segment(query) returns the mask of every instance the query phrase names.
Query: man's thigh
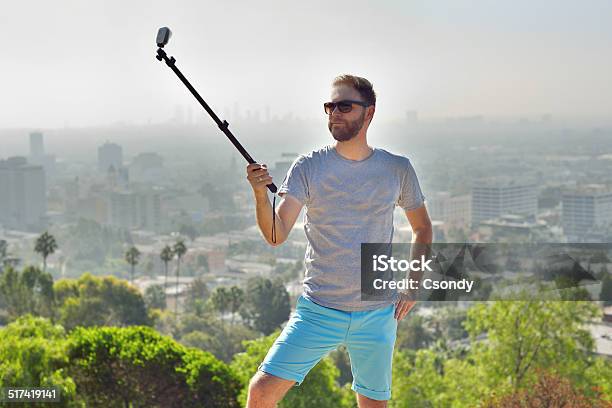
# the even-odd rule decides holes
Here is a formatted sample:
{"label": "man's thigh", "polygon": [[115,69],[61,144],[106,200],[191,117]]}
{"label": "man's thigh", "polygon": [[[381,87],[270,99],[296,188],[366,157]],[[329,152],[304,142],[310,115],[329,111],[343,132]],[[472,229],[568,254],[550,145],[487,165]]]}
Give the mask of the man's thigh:
{"label": "man's thigh", "polygon": [[349,321],[349,314],[341,311],[323,307],[311,301],[300,296],[297,303],[296,310],[292,315],[281,333],[269,350],[264,360],[259,366],[259,370],[287,380],[295,381],[297,385],[301,384],[308,372],[327,354],[341,344],[345,337]]}
{"label": "man's thigh", "polygon": [[353,378],[352,389],[358,393],[374,400],[388,400],[391,396],[392,366],[393,353],[396,337],[398,323],[394,316],[395,305],[394,304],[362,314],[359,320],[359,324],[355,324],[355,328],[350,330],[346,344],[351,363]]}

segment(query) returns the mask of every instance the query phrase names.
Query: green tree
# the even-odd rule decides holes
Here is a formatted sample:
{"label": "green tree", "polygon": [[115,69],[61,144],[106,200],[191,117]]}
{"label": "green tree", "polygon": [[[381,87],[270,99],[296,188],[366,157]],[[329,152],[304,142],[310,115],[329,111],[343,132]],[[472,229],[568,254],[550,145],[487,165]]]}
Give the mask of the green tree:
{"label": "green tree", "polygon": [[[65,348],[65,330],[59,325],[53,325],[48,319],[27,314],[19,318],[4,328],[0,329],[0,387],[58,387],[61,395],[61,401],[52,405],[59,407],[79,407],[82,405],[76,403],[76,387],[74,381],[66,373],[64,369],[68,361]],[[20,407],[33,406],[30,404],[24,404],[15,403],[4,405],[0,402],[0,406]]]}
{"label": "green tree", "polygon": [[[329,357],[325,357],[311,370],[299,387],[292,387],[278,406],[282,408],[339,407],[343,407],[344,395],[343,390],[337,386],[336,381],[339,375],[339,371]],[[246,404],[249,380],[256,372],[259,365],[263,360],[267,352],[280,332],[278,331],[265,337],[250,341],[246,341],[246,351],[235,356],[230,366],[232,367],[242,384],[242,389],[239,399],[242,405]]]}
{"label": "green tree", "polygon": [[164,280],[164,292],[168,291],[167,290],[168,270],[168,263],[173,259],[174,255],[173,248],[168,245],[166,245],[162,250],[160,254],[160,258],[164,264],[165,279]]}
{"label": "green tree", "polygon": [[180,342],[186,345],[199,348],[212,353],[217,358],[227,363],[231,362],[235,354],[245,351],[244,340],[252,340],[260,337],[258,333],[240,324],[235,324],[228,326],[221,324],[218,320],[213,318],[211,322],[208,322],[207,328],[200,329],[191,331],[185,334],[180,338]]}
{"label": "green tree", "polygon": [[145,303],[148,308],[155,308],[163,310],[166,308],[166,295],[164,289],[162,285],[150,285],[145,291],[144,297]]}
{"label": "green tree", "polygon": [[195,313],[196,310],[205,304],[206,300],[211,296],[207,285],[205,281],[200,278],[196,278],[189,285],[185,295],[185,311]]}
{"label": "green tree", "polygon": [[435,314],[431,316],[430,321],[433,331],[433,338],[443,338],[449,341],[464,339],[468,337],[468,333],[463,326],[463,323],[467,317],[467,311],[456,307],[443,307],[437,310]]}
{"label": "green tree", "polygon": [[231,314],[231,323],[233,324],[236,313],[239,311],[244,301],[244,291],[240,288],[236,286],[232,286],[229,291],[229,306]]}
{"label": "green tree", "polygon": [[592,397],[598,392],[609,396],[612,389],[612,365],[609,361],[593,355],[593,341],[587,326],[599,313],[597,306],[590,302],[580,301],[501,301],[478,304],[470,308],[463,324],[469,334],[467,353],[459,353],[438,341],[434,346],[414,352],[408,349],[396,351],[393,364],[394,377],[392,407],[474,407],[496,395],[501,396],[508,395],[533,388],[537,381],[539,369],[549,369],[571,382],[572,386],[585,396]]}
{"label": "green tree", "polygon": [[135,246],[130,247],[125,254],[125,260],[130,266],[130,282],[133,283],[135,271],[135,266],[138,264],[141,253],[140,252]]}
{"label": "green tree", "polygon": [[170,338],[159,334],[149,327],[135,326],[124,328],[101,327],[91,328],[78,328],[71,333],[68,352],[71,365],[68,370],[75,382],[79,391],[91,406],[108,406],[211,407],[230,408],[239,406],[236,399],[239,388],[239,382],[228,366],[207,352],[181,345]]}
{"label": "green tree", "polygon": [[28,313],[40,316],[52,317],[54,312],[54,300],[53,279],[50,273],[44,272],[34,266],[27,266],[20,272],[9,265],[0,276],[0,294],[7,310],[9,320],[13,320],[22,315]]}
{"label": "green tree", "polygon": [[36,239],[34,251],[39,254],[43,257],[43,271],[46,272],[46,267],[47,263],[46,261],[48,256],[54,253],[58,247],[55,237],[46,231]]}
{"label": "green tree", "polygon": [[398,408],[424,407],[431,408],[470,408],[478,405],[484,395],[489,395],[490,391],[486,386],[482,370],[469,359],[461,360],[454,358],[449,358],[445,355],[432,349],[422,349],[415,351],[407,349],[395,351],[393,365],[393,379],[391,407]]}
{"label": "green tree", "polygon": [[56,282],[54,286],[58,308],[60,323],[66,328],[70,330],[77,326],[114,326],[147,325],[152,324],[142,295],[139,290],[125,281],[111,276],[103,277],[96,277],[86,272],[78,280],[70,279],[62,279]]}
{"label": "green tree", "polygon": [[212,304],[214,308],[219,314],[220,320],[223,321],[223,317],[226,312],[230,309],[231,299],[230,291],[225,287],[217,287],[213,292],[210,299]]}
{"label": "green tree", "polygon": [[176,292],[175,311],[175,315],[178,315],[178,310],[179,288],[180,265],[182,257],[188,251],[183,239],[179,239],[173,246],[173,252],[177,258],[176,281]]}
{"label": "green tree", "polygon": [[240,313],[245,323],[251,327],[267,335],[271,333],[289,318],[290,310],[289,295],[286,289],[280,280],[272,281],[268,279],[260,277],[256,277],[248,280],[246,289],[244,302],[240,310]]}
{"label": "green tree", "polygon": [[88,260],[102,265],[107,257],[119,258],[124,256],[124,247],[134,245],[129,231],[124,228],[115,228],[107,226],[102,226],[95,221],[82,218],[79,218],[76,225],[70,226],[67,231],[62,237],[61,241],[67,257],[79,261]]}
{"label": "green tree", "polygon": [[465,326],[472,340],[482,333],[487,333],[487,343],[476,343],[472,353],[486,372],[491,386],[517,388],[533,383],[536,368],[554,367],[574,382],[579,381],[583,378],[584,370],[592,363],[594,342],[586,325],[599,314],[598,307],[591,302],[581,301],[570,302],[541,300],[542,301],[500,301],[487,304],[477,304],[469,310]]}
{"label": "green tree", "polygon": [[182,235],[186,236],[193,242],[198,236],[199,235],[197,230],[194,226],[190,224],[191,225],[182,224],[180,228],[179,229],[179,233]]}
{"label": "green tree", "polygon": [[396,343],[396,347],[400,349],[408,348],[411,349],[419,349],[428,347],[432,343],[434,338],[432,334],[426,326],[424,317],[416,314],[409,314],[406,319],[398,325],[398,329]]}

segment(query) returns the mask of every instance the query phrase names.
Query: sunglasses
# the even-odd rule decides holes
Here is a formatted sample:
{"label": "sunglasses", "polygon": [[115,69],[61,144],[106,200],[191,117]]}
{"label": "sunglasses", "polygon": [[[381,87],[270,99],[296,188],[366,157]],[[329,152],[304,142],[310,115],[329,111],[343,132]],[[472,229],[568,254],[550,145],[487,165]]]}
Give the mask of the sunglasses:
{"label": "sunglasses", "polygon": [[327,115],[331,115],[337,107],[341,113],[347,113],[351,111],[353,107],[353,104],[359,105],[365,107],[372,105],[361,101],[351,100],[343,100],[336,102],[328,102],[324,103],[324,110]]}

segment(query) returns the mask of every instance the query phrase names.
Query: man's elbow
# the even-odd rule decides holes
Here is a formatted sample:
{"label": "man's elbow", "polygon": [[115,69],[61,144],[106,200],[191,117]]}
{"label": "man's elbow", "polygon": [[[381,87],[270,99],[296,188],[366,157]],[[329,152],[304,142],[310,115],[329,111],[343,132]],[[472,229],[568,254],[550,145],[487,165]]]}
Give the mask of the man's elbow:
{"label": "man's elbow", "polygon": [[287,235],[282,232],[282,230],[277,229],[275,238],[274,242],[273,243],[272,237],[265,236],[266,241],[270,246],[275,247],[279,246],[285,242],[287,238]]}
{"label": "man's elbow", "polygon": [[277,247],[283,244],[284,240],[279,240],[277,237],[276,242],[274,242],[271,240],[267,240],[267,243],[272,247]]}

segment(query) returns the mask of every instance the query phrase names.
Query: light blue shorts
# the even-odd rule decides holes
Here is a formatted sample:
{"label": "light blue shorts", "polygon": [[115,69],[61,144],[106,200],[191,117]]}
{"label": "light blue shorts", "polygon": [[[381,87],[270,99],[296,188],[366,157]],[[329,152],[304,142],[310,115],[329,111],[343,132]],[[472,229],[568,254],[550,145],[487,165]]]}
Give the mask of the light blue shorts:
{"label": "light blue shorts", "polygon": [[326,355],[344,343],[349,353],[353,378],[352,389],[360,394],[375,400],[389,400],[391,396],[392,360],[397,328],[397,321],[394,317],[395,304],[373,310],[348,312],[321,306],[301,295],[298,299],[295,311],[259,366],[259,370],[284,379],[296,381],[296,385],[300,385],[309,371]]}

